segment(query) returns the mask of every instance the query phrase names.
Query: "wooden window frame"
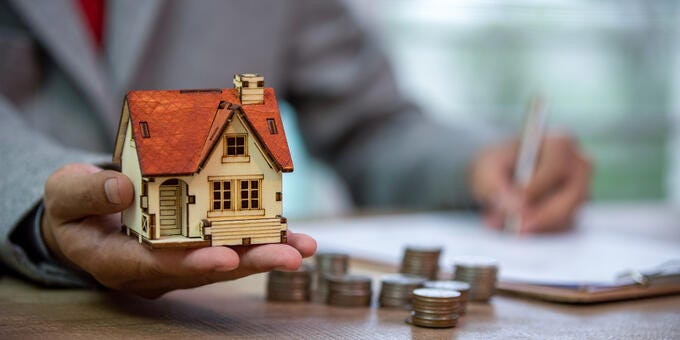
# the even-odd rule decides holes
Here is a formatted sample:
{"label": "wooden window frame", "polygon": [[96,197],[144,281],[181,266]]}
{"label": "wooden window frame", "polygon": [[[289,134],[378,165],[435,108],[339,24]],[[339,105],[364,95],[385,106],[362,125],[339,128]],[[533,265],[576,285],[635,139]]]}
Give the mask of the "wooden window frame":
{"label": "wooden window frame", "polygon": [[141,181],[141,185],[140,206],[143,212],[148,213],[149,204],[148,197],[148,183],[145,181]]}
{"label": "wooden window frame", "polygon": [[[224,137],[224,144],[223,157],[248,157],[248,138],[247,134],[226,134]],[[239,146],[238,142],[238,138],[243,138],[243,154],[239,154],[229,155],[229,138],[236,138],[236,143],[233,147],[237,151]]]}
{"label": "wooden window frame", "polygon": [[[226,217],[247,216],[265,216],[265,209],[262,204],[264,200],[262,196],[264,192],[263,186],[264,176],[260,174],[256,175],[238,175],[216,176],[208,176],[209,193],[210,197],[210,205],[206,216],[210,220],[214,218],[217,219]],[[214,184],[217,180],[222,182],[231,181],[231,210],[214,210]],[[257,181],[258,189],[258,208],[252,208],[252,203],[248,203],[249,209],[241,208],[241,181]],[[250,200],[252,195],[250,190],[248,194]]]}
{"label": "wooden window frame", "polygon": [[275,119],[273,118],[267,118],[266,121],[270,134],[278,134],[278,131]]}
{"label": "wooden window frame", "polygon": [[[209,180],[210,194],[210,207],[209,211],[214,212],[227,212],[234,211],[236,206],[234,196],[234,185],[233,180]],[[220,208],[215,210],[216,197],[215,199],[215,195],[218,191],[220,196],[219,200]],[[229,201],[229,209],[224,209],[225,201]],[[224,197],[226,193],[229,193],[229,199],[225,199]],[[229,189],[225,189],[225,183],[229,183]],[[220,183],[219,185],[219,189],[214,188],[216,183]]]}
{"label": "wooden window frame", "polygon": [[150,138],[150,131],[149,127],[148,122],[144,121],[142,121],[138,124],[140,124],[140,130],[143,138]]}
{"label": "wooden window frame", "polygon": [[[237,187],[239,192],[238,199],[237,210],[262,210],[262,179],[241,179],[237,181]],[[257,188],[253,189],[252,183],[257,183]],[[245,199],[243,194],[245,190],[247,194]],[[246,183],[247,188],[243,188],[243,183]],[[253,198],[253,193],[256,193],[257,198]],[[256,207],[254,207],[253,202],[257,202]],[[244,202],[246,203],[246,207],[244,207]]]}

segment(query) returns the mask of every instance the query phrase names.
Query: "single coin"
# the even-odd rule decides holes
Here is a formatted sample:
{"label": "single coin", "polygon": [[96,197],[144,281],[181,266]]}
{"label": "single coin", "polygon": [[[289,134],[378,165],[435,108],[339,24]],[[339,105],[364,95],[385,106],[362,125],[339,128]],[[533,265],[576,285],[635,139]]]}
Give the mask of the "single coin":
{"label": "single coin", "polygon": [[428,288],[418,288],[413,291],[413,296],[417,298],[421,297],[428,298],[433,298],[454,299],[458,298],[461,296],[460,292],[451,290],[444,289]]}

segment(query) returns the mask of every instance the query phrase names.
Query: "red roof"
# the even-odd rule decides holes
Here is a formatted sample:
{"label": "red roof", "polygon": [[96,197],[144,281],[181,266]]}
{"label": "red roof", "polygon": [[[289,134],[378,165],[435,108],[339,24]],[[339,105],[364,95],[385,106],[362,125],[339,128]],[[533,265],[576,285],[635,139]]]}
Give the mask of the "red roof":
{"label": "red roof", "polygon": [[[129,91],[126,98],[131,118],[142,175],[147,176],[174,175],[189,175],[198,172],[207,158],[234,114],[240,115],[253,132],[273,161],[283,172],[293,172],[293,165],[273,88],[264,88],[264,104],[251,104],[241,106],[235,89]],[[277,130],[276,134],[270,133],[266,119],[274,119]],[[142,122],[146,122],[149,137],[143,137]],[[224,109],[218,109],[221,101],[225,102]]]}

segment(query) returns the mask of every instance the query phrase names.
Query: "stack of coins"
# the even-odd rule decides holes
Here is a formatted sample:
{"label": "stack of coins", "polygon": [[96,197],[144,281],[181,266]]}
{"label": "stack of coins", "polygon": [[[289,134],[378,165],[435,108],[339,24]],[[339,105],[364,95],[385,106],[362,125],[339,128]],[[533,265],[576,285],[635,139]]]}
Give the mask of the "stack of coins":
{"label": "stack of coins", "polygon": [[370,306],[372,294],[371,278],[366,276],[348,275],[335,276],[329,275],[326,278],[328,285],[329,295],[328,293],[327,303],[331,305],[350,307],[366,306]]}
{"label": "stack of coins", "polygon": [[454,279],[458,281],[462,281],[470,284],[470,288],[468,300],[473,301],[485,302],[489,300],[494,293],[497,279],[498,263],[495,259],[486,257],[476,256],[463,256],[454,258]]}
{"label": "stack of coins", "polygon": [[328,284],[326,278],[327,275],[345,275],[348,270],[349,255],[342,253],[318,253],[315,257],[316,262],[315,281],[315,288],[314,301],[326,302],[328,294]]}
{"label": "stack of coins", "polygon": [[267,299],[271,301],[279,301],[296,302],[307,301],[310,299],[311,277],[312,272],[309,267],[303,265],[297,271],[287,271],[273,270],[269,272],[267,286]]}
{"label": "stack of coins", "polygon": [[413,290],[421,287],[425,281],[424,278],[416,276],[401,274],[392,274],[381,277],[381,289],[379,299],[379,303],[381,307],[410,309],[412,305],[412,294]]}
{"label": "stack of coins", "polygon": [[428,288],[420,288],[413,291],[413,309],[410,316],[405,321],[417,326],[435,328],[446,328],[455,327],[457,323],[458,317],[457,311],[459,307],[461,293],[451,290]]}
{"label": "stack of coins", "polygon": [[423,247],[408,246],[404,252],[400,272],[406,274],[418,276],[433,280],[437,278],[439,267],[439,259],[442,249],[438,247],[429,248]]}
{"label": "stack of coins", "polygon": [[423,284],[425,288],[430,288],[443,289],[457,291],[461,294],[460,301],[460,305],[457,314],[460,316],[466,314],[467,303],[470,287],[468,283],[460,281],[428,281]]}

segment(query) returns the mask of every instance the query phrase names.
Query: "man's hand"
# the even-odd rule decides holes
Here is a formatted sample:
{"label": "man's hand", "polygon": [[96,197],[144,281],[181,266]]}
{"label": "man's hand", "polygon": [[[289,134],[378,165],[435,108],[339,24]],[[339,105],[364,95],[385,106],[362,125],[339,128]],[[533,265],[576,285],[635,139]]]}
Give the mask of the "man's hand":
{"label": "man's hand", "polygon": [[591,165],[572,138],[562,135],[547,135],[541,147],[534,174],[527,188],[519,188],[513,182],[513,172],[519,144],[515,142],[498,145],[485,150],[478,155],[471,167],[471,186],[474,197],[485,207],[485,222],[494,228],[502,228],[507,213],[520,214],[522,221],[520,233],[556,230],[569,227],[578,208],[588,195],[591,172]]}
{"label": "man's hand", "polygon": [[303,257],[311,256],[316,250],[316,242],[307,235],[288,233],[288,244],[271,244],[258,246],[230,248],[224,247],[211,247],[196,249],[151,250],[139,244],[136,239],[122,234],[120,230],[120,212],[129,206],[133,200],[133,186],[127,177],[119,172],[104,170],[85,164],[70,164],[54,172],[46,182],[44,200],[45,210],[41,224],[43,238],[49,249],[65,263],[89,273],[104,286],[153,298],[175,289],[195,287],[215,282],[235,279],[276,268],[293,270],[299,267]]}

